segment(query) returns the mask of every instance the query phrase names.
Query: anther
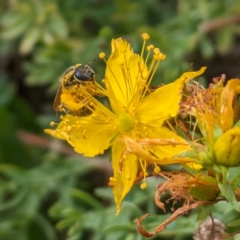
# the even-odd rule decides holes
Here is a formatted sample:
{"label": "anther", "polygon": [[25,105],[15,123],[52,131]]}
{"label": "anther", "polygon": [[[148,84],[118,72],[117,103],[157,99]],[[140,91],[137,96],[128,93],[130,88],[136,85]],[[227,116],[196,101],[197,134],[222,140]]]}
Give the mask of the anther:
{"label": "anther", "polygon": [[141,184],[140,187],[142,190],[147,188],[147,183],[145,182]]}
{"label": "anther", "polygon": [[116,178],[112,177],[110,177],[109,180],[111,182],[115,182],[116,180]]}
{"label": "anther", "polygon": [[160,49],[158,48],[154,48],[153,52],[156,53],[156,52],[160,52]]}
{"label": "anther", "polygon": [[104,52],[102,52],[99,54],[99,58],[103,59],[106,55]]}
{"label": "anther", "polygon": [[152,45],[147,46],[147,51],[149,51],[153,49],[154,49],[154,45],[150,44]]}
{"label": "anther", "polygon": [[147,33],[144,33],[140,36],[144,39],[142,40],[148,40],[150,37]]}
{"label": "anther", "polygon": [[161,168],[159,166],[155,166],[154,171],[155,173],[159,173],[161,170]]}

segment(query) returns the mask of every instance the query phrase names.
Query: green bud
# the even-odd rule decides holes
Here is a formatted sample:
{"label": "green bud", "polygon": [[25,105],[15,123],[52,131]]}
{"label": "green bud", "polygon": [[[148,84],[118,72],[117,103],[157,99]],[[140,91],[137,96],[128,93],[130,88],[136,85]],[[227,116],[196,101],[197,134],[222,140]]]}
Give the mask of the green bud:
{"label": "green bud", "polygon": [[216,179],[210,176],[202,175],[196,175],[195,177],[196,181],[191,187],[189,190],[189,192],[195,199],[202,200],[211,200],[215,199],[218,195],[219,193],[218,184]]}
{"label": "green bud", "polygon": [[213,160],[212,157],[211,157],[209,152],[205,151],[201,151],[201,153],[200,151],[198,155],[200,162],[201,160],[201,164],[205,166],[208,166],[213,164]]}

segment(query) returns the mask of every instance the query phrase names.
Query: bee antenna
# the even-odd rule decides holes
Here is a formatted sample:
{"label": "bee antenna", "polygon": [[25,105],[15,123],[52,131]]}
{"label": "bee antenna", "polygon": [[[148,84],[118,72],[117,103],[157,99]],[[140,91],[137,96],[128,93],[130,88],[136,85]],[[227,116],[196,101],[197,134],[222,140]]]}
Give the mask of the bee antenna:
{"label": "bee antenna", "polygon": [[95,59],[88,63],[91,64],[96,61],[100,59],[98,58]]}

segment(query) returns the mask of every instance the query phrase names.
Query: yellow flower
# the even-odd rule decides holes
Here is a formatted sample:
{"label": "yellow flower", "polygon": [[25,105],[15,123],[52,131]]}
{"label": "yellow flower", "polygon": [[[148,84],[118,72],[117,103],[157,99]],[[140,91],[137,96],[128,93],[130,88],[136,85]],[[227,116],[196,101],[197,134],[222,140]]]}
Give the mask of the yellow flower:
{"label": "yellow flower", "polygon": [[[110,181],[112,186],[118,213],[123,198],[130,190],[133,185],[136,178],[141,171],[146,178],[147,174],[147,165],[152,164],[166,164],[179,163],[194,160],[178,159],[174,160],[172,157],[184,151],[188,146],[187,142],[175,133],[164,126],[163,125],[166,120],[177,115],[181,98],[181,93],[184,83],[193,78],[203,73],[205,67],[196,72],[186,72],[174,82],[161,87],[153,92],[149,91],[149,86],[158,65],[161,60],[165,59],[165,55],[151,45],[147,47],[147,55],[145,59],[143,58],[146,40],[150,37],[146,34],[143,34],[144,44],[141,56],[134,53],[129,44],[121,38],[113,39],[111,44],[112,48],[112,52],[109,58],[106,62],[106,68],[105,77],[103,81],[105,88],[98,86],[100,92],[109,99],[110,106],[107,107],[94,98],[83,89],[83,94],[90,100],[89,108],[93,110],[91,115],[81,117],[69,115],[64,116],[61,121],[56,130],[45,130],[45,132],[57,137],[68,141],[74,148],[78,152],[86,156],[91,157],[102,153],[111,146],[111,157],[114,174]],[[152,60],[150,64],[148,63],[152,53]],[[162,142],[154,141],[161,138]],[[146,138],[146,143],[140,140]]]}
{"label": "yellow flower", "polygon": [[240,154],[236,147],[236,146],[240,144],[239,129],[235,127],[233,127],[238,117],[238,109],[237,96],[240,92],[240,79],[230,79],[224,88],[224,79],[218,79],[214,84],[210,84],[209,88],[206,89],[198,85],[192,85],[192,91],[187,100],[183,101],[183,105],[187,111],[187,112],[196,117],[199,128],[203,136],[206,146],[200,154],[199,156],[205,165],[210,165],[214,163],[220,164],[226,166],[234,166],[238,165],[238,157]]}

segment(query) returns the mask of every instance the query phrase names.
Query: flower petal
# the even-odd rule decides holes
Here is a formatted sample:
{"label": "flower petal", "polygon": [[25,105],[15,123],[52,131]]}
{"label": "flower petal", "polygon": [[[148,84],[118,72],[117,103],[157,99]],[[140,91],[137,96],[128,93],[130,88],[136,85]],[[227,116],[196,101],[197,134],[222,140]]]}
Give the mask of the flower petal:
{"label": "flower petal", "polygon": [[139,122],[147,124],[151,126],[158,126],[162,125],[163,121],[171,117],[175,117],[177,115],[180,101],[182,97],[181,93],[184,83],[195,77],[200,75],[204,72],[206,68],[202,67],[199,71],[193,72],[186,72],[178,79],[174,82],[163,86],[159,88],[155,91],[144,98],[137,112],[138,112]]}
{"label": "flower petal", "polygon": [[221,126],[224,132],[231,128],[233,126],[234,120],[234,119],[238,113],[238,107],[236,95],[240,93],[240,79],[232,79],[228,81],[226,86],[224,88],[221,95],[221,102],[220,106],[221,106],[219,114]]}
{"label": "flower petal", "polygon": [[[166,164],[178,163],[179,160],[174,160],[174,158],[173,157],[190,149],[190,148],[186,141],[175,133],[164,127],[159,127],[161,128],[150,128],[146,129],[148,138],[152,138],[154,139],[158,138],[161,140],[165,140],[167,143],[167,140],[173,140],[177,142],[179,142],[179,144],[171,144],[171,141],[169,141],[169,145],[163,145],[153,146],[155,145],[150,146],[150,145],[145,148],[147,149],[159,159],[160,160],[155,163],[164,164],[165,160],[165,163]],[[184,163],[189,162],[187,161],[192,162],[192,160],[187,160],[183,158],[182,161]]]}
{"label": "flower petal", "polygon": [[[105,77],[106,87],[108,90],[110,103],[114,111],[118,113],[119,108],[129,108],[129,104],[135,104],[132,101],[133,97],[139,90],[140,86],[143,86],[146,81],[147,81],[148,73],[147,67],[145,65],[143,60],[139,55],[134,53],[130,46],[131,45],[121,38],[113,39],[111,44],[112,46],[112,53],[109,58],[107,62]],[[139,98],[135,99],[139,101]]]}
{"label": "flower petal", "polygon": [[115,137],[117,133],[111,124],[107,124],[102,121],[97,120],[95,111],[92,115],[85,117],[79,117],[68,115],[64,116],[61,122],[58,126],[56,130],[51,130],[47,129],[45,132],[54,136],[55,137],[66,140],[70,144],[73,146],[75,151],[84,155],[90,157],[103,153],[110,145],[111,140]]}
{"label": "flower petal", "polygon": [[121,203],[123,199],[130,190],[132,187],[136,178],[138,170],[138,161],[136,156],[132,154],[128,154],[121,164],[120,163],[121,156],[124,151],[125,147],[125,145],[117,140],[114,141],[112,148],[112,164],[114,172],[113,191],[114,196],[117,207],[117,215],[120,211],[120,209]]}

